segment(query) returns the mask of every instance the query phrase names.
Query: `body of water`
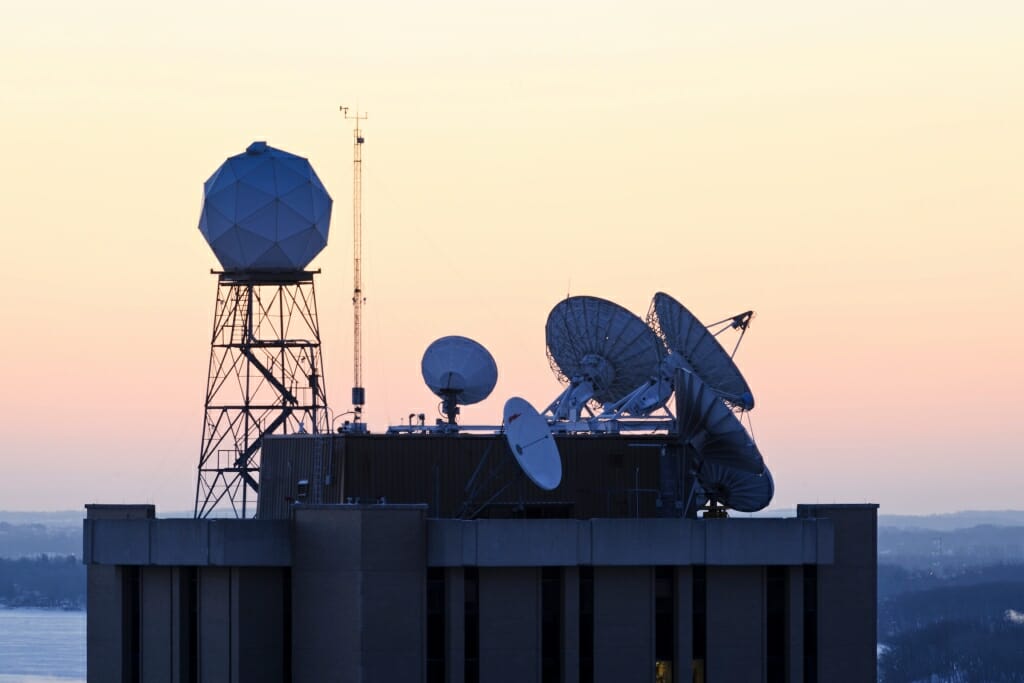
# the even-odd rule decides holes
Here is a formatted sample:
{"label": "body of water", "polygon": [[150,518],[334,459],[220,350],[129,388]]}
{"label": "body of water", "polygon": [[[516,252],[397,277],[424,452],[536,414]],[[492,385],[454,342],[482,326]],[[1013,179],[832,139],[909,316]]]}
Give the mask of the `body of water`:
{"label": "body of water", "polygon": [[86,676],[86,613],[82,611],[68,611],[37,609],[0,609],[0,683],[84,683]]}

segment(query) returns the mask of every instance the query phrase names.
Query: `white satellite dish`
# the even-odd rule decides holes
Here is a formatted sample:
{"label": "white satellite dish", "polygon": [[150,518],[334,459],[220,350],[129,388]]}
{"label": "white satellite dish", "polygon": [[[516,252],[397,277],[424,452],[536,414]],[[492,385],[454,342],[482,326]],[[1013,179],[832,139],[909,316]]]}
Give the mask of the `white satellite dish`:
{"label": "white satellite dish", "polygon": [[664,346],[644,321],[626,309],[610,301],[590,296],[575,296],[561,301],[550,311],[545,328],[547,349],[552,369],[560,379],[570,385],[547,410],[558,420],[578,421],[585,406],[592,400],[600,404],[610,404],[618,401],[657,374],[664,352]]}
{"label": "white satellite dish", "polygon": [[512,453],[522,470],[531,481],[543,490],[549,491],[558,487],[562,477],[562,466],[559,451],[546,421],[527,400],[517,397],[512,397],[506,401],[503,414],[503,424],[507,441]]}
{"label": "white satellite dish", "polygon": [[[754,398],[747,383],[730,355],[707,328],[679,302],[667,294],[659,291],[654,298],[648,316],[648,323],[671,352],[670,359],[679,367],[694,370],[701,380],[732,405],[743,410],[751,410],[754,406]],[[741,328],[744,332],[753,314],[749,311],[723,322],[728,322],[730,327]]]}
{"label": "white satellite dish", "polygon": [[459,405],[468,405],[480,402],[489,396],[497,382],[497,366],[491,354],[478,342],[462,336],[447,336],[436,340],[428,346],[422,359],[421,370],[424,381],[431,390],[443,400],[443,409],[449,424],[454,425]]}

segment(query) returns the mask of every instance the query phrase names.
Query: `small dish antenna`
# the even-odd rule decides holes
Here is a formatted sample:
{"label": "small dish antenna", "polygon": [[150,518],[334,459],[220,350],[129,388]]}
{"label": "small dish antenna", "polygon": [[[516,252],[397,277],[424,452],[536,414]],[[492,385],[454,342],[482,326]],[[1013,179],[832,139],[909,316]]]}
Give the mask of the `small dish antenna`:
{"label": "small dish antenna", "polygon": [[545,329],[548,358],[553,371],[568,387],[547,410],[558,420],[578,421],[585,406],[591,401],[601,404],[616,402],[656,375],[664,352],[664,346],[644,321],[626,309],[610,301],[590,296],[568,297],[556,305],[549,314]]}
{"label": "small dish antenna", "polygon": [[[714,334],[679,302],[667,294],[658,292],[654,297],[648,316],[648,324],[657,333],[671,353],[670,357],[678,367],[692,370],[722,398],[741,410],[751,410],[754,406],[754,398],[747,383],[730,355],[717,340]],[[752,312],[748,311],[715,324],[726,326],[721,329],[733,328],[741,330],[741,338],[753,316]]]}
{"label": "small dish antenna", "polygon": [[528,401],[519,397],[512,397],[506,401],[503,414],[503,424],[507,441],[512,453],[523,472],[538,487],[547,491],[557,488],[562,479],[562,466],[559,452],[547,422]]}
{"label": "small dish antenna", "polygon": [[436,340],[428,346],[422,358],[421,369],[423,379],[432,392],[442,399],[442,410],[449,425],[455,425],[460,405],[469,405],[485,400],[490,394],[497,383],[497,366],[491,354],[478,342],[462,336],[446,336]]}

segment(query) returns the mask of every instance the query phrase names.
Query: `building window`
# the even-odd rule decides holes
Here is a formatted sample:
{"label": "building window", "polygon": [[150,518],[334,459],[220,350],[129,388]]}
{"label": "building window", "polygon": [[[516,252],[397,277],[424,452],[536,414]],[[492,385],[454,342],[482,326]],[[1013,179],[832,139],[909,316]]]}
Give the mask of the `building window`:
{"label": "building window", "polygon": [[445,632],[446,624],[445,601],[445,568],[431,567],[427,569],[427,620],[426,639],[427,661],[427,683],[444,683],[445,679],[446,651]]}
{"label": "building window", "polygon": [[465,567],[464,573],[464,683],[480,683],[479,667],[479,571],[477,567]]}
{"label": "building window", "polygon": [[692,642],[693,654],[692,670],[694,683],[704,683],[706,652],[706,635],[707,631],[706,618],[707,611],[706,588],[706,566],[696,564],[693,568],[692,609],[693,616],[692,623],[692,630],[693,638]]}
{"label": "building window", "polygon": [[767,566],[766,571],[766,619],[767,683],[784,683],[787,679],[786,673],[787,665],[786,651],[787,635],[786,611],[788,594],[786,576],[788,568],[780,566]]}
{"label": "building window", "polygon": [[655,657],[656,683],[672,683],[672,664],[675,658],[675,592],[674,567],[656,566],[654,572],[655,598]]}
{"label": "building window", "polygon": [[542,567],[541,572],[541,637],[542,683],[561,683],[562,623],[562,581],[563,571],[561,567]]}
{"label": "building window", "polygon": [[579,683],[592,683],[594,676],[593,658],[594,632],[594,582],[593,567],[588,565],[579,566]]}
{"label": "building window", "polygon": [[817,565],[804,565],[803,599],[804,618],[803,622],[804,632],[803,636],[804,646],[804,683],[817,683],[817,569]]}

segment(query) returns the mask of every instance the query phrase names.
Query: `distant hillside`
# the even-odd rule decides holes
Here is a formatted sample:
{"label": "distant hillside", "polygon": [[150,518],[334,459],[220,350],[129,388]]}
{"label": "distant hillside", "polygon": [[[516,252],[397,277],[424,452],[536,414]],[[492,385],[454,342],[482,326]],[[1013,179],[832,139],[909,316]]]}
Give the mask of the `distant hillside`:
{"label": "distant hillside", "polygon": [[891,527],[921,529],[940,531],[949,531],[985,525],[996,526],[1024,526],[1024,511],[1016,510],[1003,510],[1001,511],[962,511],[958,512],[928,515],[894,515],[880,514],[878,519],[879,527]]}

